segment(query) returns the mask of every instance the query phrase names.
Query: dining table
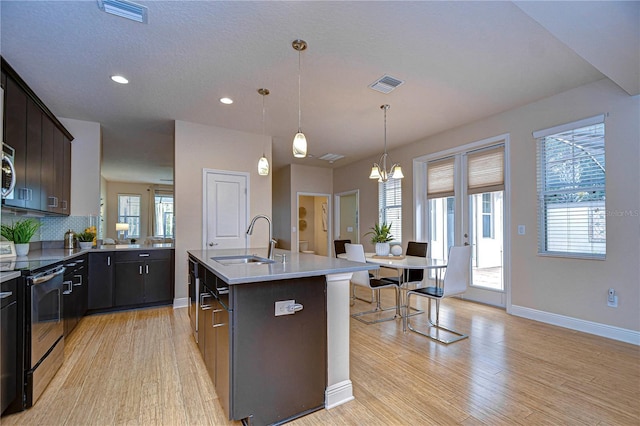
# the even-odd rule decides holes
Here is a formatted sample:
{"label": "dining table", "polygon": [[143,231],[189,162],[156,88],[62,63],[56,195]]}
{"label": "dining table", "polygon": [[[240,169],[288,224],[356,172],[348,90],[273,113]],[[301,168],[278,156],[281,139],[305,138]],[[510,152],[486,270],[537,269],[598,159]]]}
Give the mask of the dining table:
{"label": "dining table", "polygon": [[[378,265],[386,268],[395,269],[398,274],[398,280],[400,292],[400,311],[403,322],[403,328],[408,315],[419,314],[423,312],[418,310],[413,314],[409,313],[411,308],[407,306],[406,297],[406,293],[411,290],[425,286],[428,278],[427,271],[433,271],[434,286],[438,288],[442,288],[444,272],[447,266],[447,260],[425,257],[405,255],[395,256],[391,255],[387,256],[379,256],[374,253],[367,253],[365,255],[366,262]],[[422,281],[404,281],[404,270],[421,269],[425,271],[425,275]],[[346,259],[346,254],[341,254],[337,256]]]}

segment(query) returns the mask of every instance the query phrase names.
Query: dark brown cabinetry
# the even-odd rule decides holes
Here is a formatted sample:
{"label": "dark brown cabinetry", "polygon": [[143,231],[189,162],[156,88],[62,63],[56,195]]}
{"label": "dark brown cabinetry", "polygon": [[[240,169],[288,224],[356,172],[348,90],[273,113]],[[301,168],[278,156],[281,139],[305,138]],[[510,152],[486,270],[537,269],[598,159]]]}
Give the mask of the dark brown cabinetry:
{"label": "dark brown cabinetry", "polygon": [[130,250],[115,253],[114,307],[163,304],[172,302],[174,294],[173,273],[173,250],[153,250],[145,251]]}
{"label": "dark brown cabinetry", "polygon": [[65,215],[70,215],[71,159],[71,141],[73,137],[6,61],[2,57],[2,82],[5,92],[4,125],[3,142],[15,149],[14,163],[16,176],[16,183],[13,199],[2,199],[3,206]]}
{"label": "dark brown cabinetry", "polygon": [[88,279],[87,256],[84,255],[73,259],[64,263],[65,269],[63,284],[63,307],[62,311],[64,322],[64,335],[67,336],[71,333],[82,318],[86,314],[88,301]]}
{"label": "dark brown cabinetry", "polygon": [[93,252],[89,254],[89,273],[90,279],[88,291],[88,310],[100,310],[109,309],[114,306],[113,298],[114,276],[114,252]]}

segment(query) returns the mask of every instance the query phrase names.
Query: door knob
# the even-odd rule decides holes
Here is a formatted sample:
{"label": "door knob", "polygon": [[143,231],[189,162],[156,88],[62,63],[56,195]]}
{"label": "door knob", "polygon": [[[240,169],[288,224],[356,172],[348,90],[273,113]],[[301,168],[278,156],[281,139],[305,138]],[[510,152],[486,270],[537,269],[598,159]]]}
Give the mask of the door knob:
{"label": "door knob", "polygon": [[210,242],[209,245],[211,247],[218,245],[218,243]]}

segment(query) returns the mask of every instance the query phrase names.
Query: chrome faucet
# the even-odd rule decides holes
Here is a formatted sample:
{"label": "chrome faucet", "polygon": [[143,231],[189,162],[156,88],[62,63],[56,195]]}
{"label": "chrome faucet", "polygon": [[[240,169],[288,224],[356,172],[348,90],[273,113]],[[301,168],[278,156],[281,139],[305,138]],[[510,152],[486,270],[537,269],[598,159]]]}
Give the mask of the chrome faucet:
{"label": "chrome faucet", "polygon": [[268,216],[261,214],[254,216],[251,221],[249,226],[246,232],[247,235],[252,235],[255,223],[258,219],[263,218],[268,222],[269,226],[269,235],[268,254],[268,258],[273,260],[274,254],[275,245],[277,241],[272,238],[273,232],[271,219]]}

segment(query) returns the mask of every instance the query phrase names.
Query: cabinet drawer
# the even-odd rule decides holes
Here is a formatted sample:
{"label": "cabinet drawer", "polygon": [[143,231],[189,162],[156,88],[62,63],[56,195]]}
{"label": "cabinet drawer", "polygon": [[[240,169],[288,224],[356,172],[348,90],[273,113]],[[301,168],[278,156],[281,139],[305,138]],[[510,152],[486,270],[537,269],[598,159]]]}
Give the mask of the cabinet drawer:
{"label": "cabinet drawer", "polygon": [[136,250],[116,251],[115,256],[115,262],[130,261],[136,261],[155,260],[170,259],[172,254],[172,249],[156,249],[154,250]]}

